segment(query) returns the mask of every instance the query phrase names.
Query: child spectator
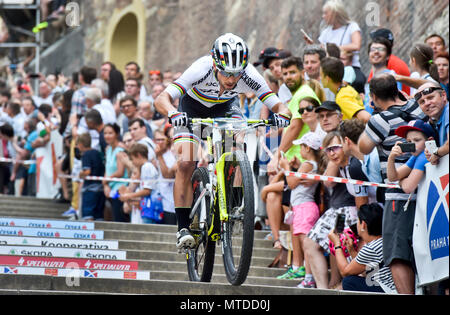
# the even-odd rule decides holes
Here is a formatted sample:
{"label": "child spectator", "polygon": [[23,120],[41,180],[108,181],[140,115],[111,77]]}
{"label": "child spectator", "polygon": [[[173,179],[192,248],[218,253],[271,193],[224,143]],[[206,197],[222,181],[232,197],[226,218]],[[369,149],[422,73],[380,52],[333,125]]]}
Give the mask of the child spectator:
{"label": "child spectator", "polygon": [[[103,220],[103,214],[105,202],[105,198],[103,190],[103,184],[99,181],[89,180],[85,180],[82,189],[82,202],[81,211],[83,220]],[[89,133],[85,133],[80,135],[79,135],[76,141],[76,145],[81,153],[81,157],[82,169],[79,175],[83,179],[87,176],[103,176],[105,173],[105,169],[100,152],[91,148],[91,138]]]}
{"label": "child spectator", "polygon": [[[341,243],[339,235],[333,230],[329,235],[329,239],[335,244],[337,264],[340,272],[343,277],[343,290],[371,292],[377,292],[396,293],[395,287],[390,270],[383,262],[382,222],[383,212],[383,208],[376,203],[361,206],[358,212],[357,230],[359,235],[365,244],[359,251],[354,259],[349,264],[345,256],[342,245],[344,245],[351,251],[353,251],[353,240],[348,234],[344,244]],[[359,275],[365,273],[364,278]]]}
{"label": "child spectator", "polygon": [[[137,191],[133,192],[128,191],[120,194],[120,201],[125,202],[130,201],[134,199],[141,199],[146,197],[150,197],[152,190],[156,189],[157,185],[157,181],[159,176],[158,171],[152,163],[148,161],[148,151],[147,146],[137,143],[132,145],[131,149],[129,150],[129,154],[134,167],[138,169],[140,173],[140,178],[141,182]],[[146,223],[154,223],[153,220],[148,218],[145,213],[141,213],[143,222]]]}
{"label": "child spectator", "polygon": [[434,138],[435,134],[433,128],[428,124],[420,120],[408,122],[408,125],[399,127],[395,130],[395,134],[411,143],[415,143],[415,150],[406,163],[400,166],[396,165],[396,159],[400,156],[404,154],[400,145],[401,141],[397,141],[390,153],[387,164],[387,176],[390,182],[394,182],[399,181],[402,191],[407,194],[410,194],[408,200],[393,200],[387,203],[385,207],[385,211],[391,211],[397,215],[402,214],[405,218],[402,225],[395,229],[386,219],[383,223],[383,236],[384,260],[387,265],[391,265],[392,260],[399,262],[405,266],[403,273],[392,272],[396,286],[398,291],[400,283],[405,288],[407,284],[408,291],[403,293],[414,294],[414,283],[415,279],[414,268],[415,261],[412,246],[412,239],[414,224],[416,201],[416,196],[415,191],[425,172],[425,164],[428,163],[424,152],[425,146],[425,142]]}
{"label": "child spectator", "polygon": [[[306,259],[303,267],[303,261],[300,261],[299,253],[303,247],[303,242],[306,236],[317,221],[320,215],[318,206],[315,202],[315,193],[319,182],[309,186],[302,185],[300,178],[289,176],[287,182],[292,192],[291,193],[290,201],[294,215],[291,227],[293,250],[293,264],[286,273],[278,277],[278,279],[297,279],[307,277],[302,283],[306,286],[307,283],[311,284],[313,280],[311,269]],[[293,141],[294,145],[300,145],[300,151],[301,157],[305,160],[301,165],[298,171],[301,173],[311,173],[316,174],[320,173],[323,167],[319,166],[322,160],[320,148],[321,148],[322,140],[320,136],[312,132],[308,132],[301,139]],[[282,159],[281,166],[285,169],[290,169],[286,159]]]}

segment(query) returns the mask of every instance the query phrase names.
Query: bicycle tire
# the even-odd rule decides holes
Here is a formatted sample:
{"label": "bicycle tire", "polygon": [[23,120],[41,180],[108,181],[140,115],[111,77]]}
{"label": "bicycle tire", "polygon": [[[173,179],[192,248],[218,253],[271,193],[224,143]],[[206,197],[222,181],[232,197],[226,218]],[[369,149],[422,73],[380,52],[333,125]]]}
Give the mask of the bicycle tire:
{"label": "bicycle tire", "polygon": [[[190,281],[203,282],[210,282],[212,277],[214,263],[216,242],[212,240],[208,235],[208,231],[212,221],[211,205],[209,196],[205,196],[205,208],[206,224],[199,224],[201,215],[202,207],[198,207],[191,221],[190,229],[196,240],[196,247],[187,251],[187,260],[188,272]],[[209,176],[206,168],[200,167],[194,171],[191,182],[192,182],[194,196],[193,207],[203,189],[209,181]]]}
{"label": "bicycle tire", "polygon": [[[225,272],[228,280],[233,285],[238,286],[245,282],[247,277],[251,262],[254,236],[254,196],[252,170],[246,154],[242,151],[233,151],[232,158],[225,162],[224,172],[225,176],[225,190],[228,214],[229,216],[228,221],[222,222],[222,247]],[[239,257],[239,261],[235,264],[235,258],[233,244],[233,232],[239,229],[242,226],[242,243]]]}

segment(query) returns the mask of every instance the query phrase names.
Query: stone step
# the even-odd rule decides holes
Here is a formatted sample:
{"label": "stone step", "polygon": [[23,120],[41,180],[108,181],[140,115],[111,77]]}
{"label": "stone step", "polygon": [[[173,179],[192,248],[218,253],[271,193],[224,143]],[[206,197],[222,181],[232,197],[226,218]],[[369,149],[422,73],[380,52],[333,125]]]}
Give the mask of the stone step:
{"label": "stone step", "polygon": [[268,286],[245,284],[241,286],[235,286],[225,283],[203,283],[186,281],[160,280],[128,280],[106,279],[80,278],[79,286],[68,286],[64,277],[21,275],[4,275],[0,277],[0,287],[4,290],[36,290],[74,292],[113,292],[119,294],[147,294],[170,295],[224,295],[228,296],[235,295],[325,295],[354,294],[354,292],[345,292],[333,290],[309,289],[301,289],[294,287]]}

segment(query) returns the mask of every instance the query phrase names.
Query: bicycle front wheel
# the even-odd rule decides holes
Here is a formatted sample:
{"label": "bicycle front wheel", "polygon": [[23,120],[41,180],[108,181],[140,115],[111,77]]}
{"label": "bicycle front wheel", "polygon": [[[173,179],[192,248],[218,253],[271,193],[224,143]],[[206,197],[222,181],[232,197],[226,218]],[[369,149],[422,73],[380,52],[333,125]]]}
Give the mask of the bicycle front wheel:
{"label": "bicycle front wheel", "polygon": [[[246,279],[250,267],[252,255],[254,234],[254,196],[252,170],[246,154],[242,151],[235,151],[225,164],[224,170],[225,180],[225,189],[228,217],[228,221],[222,222],[222,231],[223,235],[222,246],[224,265],[227,278],[232,285],[241,285]],[[239,250],[239,244],[241,245]]]}
{"label": "bicycle front wheel", "polygon": [[[196,245],[194,249],[189,249],[186,256],[187,260],[188,272],[190,281],[210,282],[212,276],[214,263],[216,241],[215,243],[208,234],[208,231],[213,221],[211,205],[209,196],[204,196],[195,212],[191,222],[190,229],[196,240]],[[194,194],[193,207],[200,197],[202,192],[209,180],[208,172],[205,168],[201,167],[195,170],[192,177],[193,192]]]}

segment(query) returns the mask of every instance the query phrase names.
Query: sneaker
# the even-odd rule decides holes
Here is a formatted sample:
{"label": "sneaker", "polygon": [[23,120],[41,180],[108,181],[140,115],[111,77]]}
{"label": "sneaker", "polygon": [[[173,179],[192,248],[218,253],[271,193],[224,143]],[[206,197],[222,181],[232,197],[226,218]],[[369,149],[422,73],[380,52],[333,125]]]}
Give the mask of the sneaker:
{"label": "sneaker", "polygon": [[297,287],[298,288],[316,288],[316,284],[314,280],[310,280],[310,281],[303,280]]}
{"label": "sneaker", "polygon": [[64,217],[69,217],[76,216],[77,214],[77,210],[72,207],[71,207],[61,215]]}
{"label": "sneaker", "polygon": [[295,279],[299,280],[304,278],[306,273],[305,271],[305,267],[303,266],[300,267],[294,271],[292,267],[289,268],[286,273],[282,275],[277,277],[277,279],[286,279],[290,280]]}
{"label": "sneaker", "polygon": [[193,236],[192,236],[190,232],[187,228],[184,228],[182,229],[176,233],[177,239],[176,247],[179,249],[186,247],[193,248],[195,247],[195,240]]}

